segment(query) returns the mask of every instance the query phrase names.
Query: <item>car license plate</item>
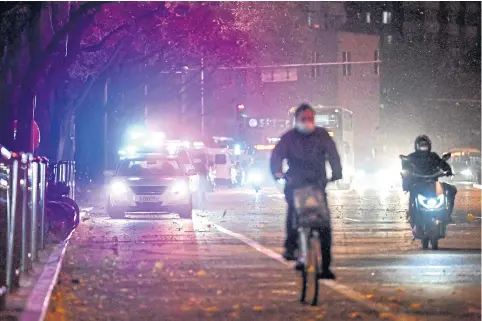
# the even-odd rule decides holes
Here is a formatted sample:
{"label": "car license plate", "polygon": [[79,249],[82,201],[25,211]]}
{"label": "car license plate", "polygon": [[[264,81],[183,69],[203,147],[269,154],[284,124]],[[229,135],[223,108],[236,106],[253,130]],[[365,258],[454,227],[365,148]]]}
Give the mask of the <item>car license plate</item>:
{"label": "car license plate", "polygon": [[141,195],[139,196],[135,196],[135,200],[136,202],[147,203],[152,203],[161,202],[161,200],[160,196],[155,195],[151,195],[145,196]]}

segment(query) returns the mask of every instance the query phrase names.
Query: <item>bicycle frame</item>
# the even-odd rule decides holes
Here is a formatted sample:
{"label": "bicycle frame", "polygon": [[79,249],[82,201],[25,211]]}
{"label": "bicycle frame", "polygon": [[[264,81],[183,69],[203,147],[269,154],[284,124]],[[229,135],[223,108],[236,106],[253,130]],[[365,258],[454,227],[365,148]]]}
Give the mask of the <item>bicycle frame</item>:
{"label": "bicycle frame", "polygon": [[308,260],[308,252],[311,248],[311,244],[310,240],[313,235],[313,233],[317,233],[319,232],[315,230],[317,229],[309,228],[298,228],[299,248],[298,262],[305,264]]}

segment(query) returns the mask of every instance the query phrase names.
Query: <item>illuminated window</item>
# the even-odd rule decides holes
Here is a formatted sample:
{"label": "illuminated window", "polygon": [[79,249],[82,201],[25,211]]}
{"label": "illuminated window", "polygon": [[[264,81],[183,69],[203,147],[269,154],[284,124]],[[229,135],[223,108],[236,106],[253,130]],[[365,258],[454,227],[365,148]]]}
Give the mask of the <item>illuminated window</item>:
{"label": "illuminated window", "polygon": [[366,15],[366,23],[371,23],[371,13],[367,12]]}
{"label": "illuminated window", "polygon": [[266,69],[261,72],[261,79],[263,83],[272,82],[280,82],[293,81],[297,81],[297,68],[282,68],[278,69]]}
{"label": "illuminated window", "polygon": [[388,11],[384,11],[383,14],[383,24],[390,24],[392,20],[392,13]]}
{"label": "illuminated window", "polygon": [[[343,76],[350,76],[351,74],[351,64],[344,64],[343,67]],[[351,53],[349,52],[342,52],[342,62],[350,62],[351,60]]]}
{"label": "illuminated window", "polygon": [[[319,77],[320,75],[320,66],[312,66],[312,68],[311,73],[312,77]],[[312,56],[312,63],[319,63],[321,59],[320,58],[321,54],[318,52],[314,52]]]}
{"label": "illuminated window", "polygon": [[[374,64],[374,71],[375,75],[379,75],[379,64],[380,63],[376,62]],[[375,50],[374,55],[374,60],[377,61],[380,59],[380,54],[379,50]]]}

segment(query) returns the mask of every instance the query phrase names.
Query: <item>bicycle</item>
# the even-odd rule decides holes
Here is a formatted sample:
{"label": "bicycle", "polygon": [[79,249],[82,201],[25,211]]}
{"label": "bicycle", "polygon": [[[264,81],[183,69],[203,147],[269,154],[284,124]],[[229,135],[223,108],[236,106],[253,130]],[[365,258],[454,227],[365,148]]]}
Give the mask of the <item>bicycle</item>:
{"label": "bicycle", "polygon": [[299,253],[296,265],[296,269],[301,272],[301,293],[300,302],[307,302],[314,306],[318,304],[319,286],[319,276],[322,271],[322,267],[320,233],[322,228],[330,225],[330,213],[326,201],[325,195],[323,190],[315,186],[308,186],[294,191],[294,195],[296,214],[296,223],[298,227],[299,247]]}

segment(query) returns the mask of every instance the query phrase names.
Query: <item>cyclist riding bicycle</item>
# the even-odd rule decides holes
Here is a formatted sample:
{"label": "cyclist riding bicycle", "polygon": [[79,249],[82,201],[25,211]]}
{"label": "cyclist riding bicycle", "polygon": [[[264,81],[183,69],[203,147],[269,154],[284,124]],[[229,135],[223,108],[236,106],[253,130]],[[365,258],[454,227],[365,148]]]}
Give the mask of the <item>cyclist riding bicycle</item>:
{"label": "cyclist riding bicycle", "polygon": [[[286,225],[286,232],[285,251],[283,255],[286,260],[296,260],[295,252],[297,248],[297,231],[295,223],[294,189],[309,185],[316,185],[322,189],[326,198],[326,187],[328,180],[326,176],[325,164],[328,160],[332,170],[332,180],[338,180],[342,178],[342,168],[339,155],[334,142],[328,133],[324,128],[315,126],[314,117],[316,112],[309,104],[300,104],[295,113],[295,128],[285,133],[274,149],[271,156],[271,171],[276,180],[286,177],[286,183],[284,193],[288,205]],[[335,279],[335,275],[330,271],[331,255],[331,226],[326,226],[320,233],[322,261],[322,272],[320,277],[326,279]],[[286,158],[289,169],[285,175],[282,171],[282,163]]]}

